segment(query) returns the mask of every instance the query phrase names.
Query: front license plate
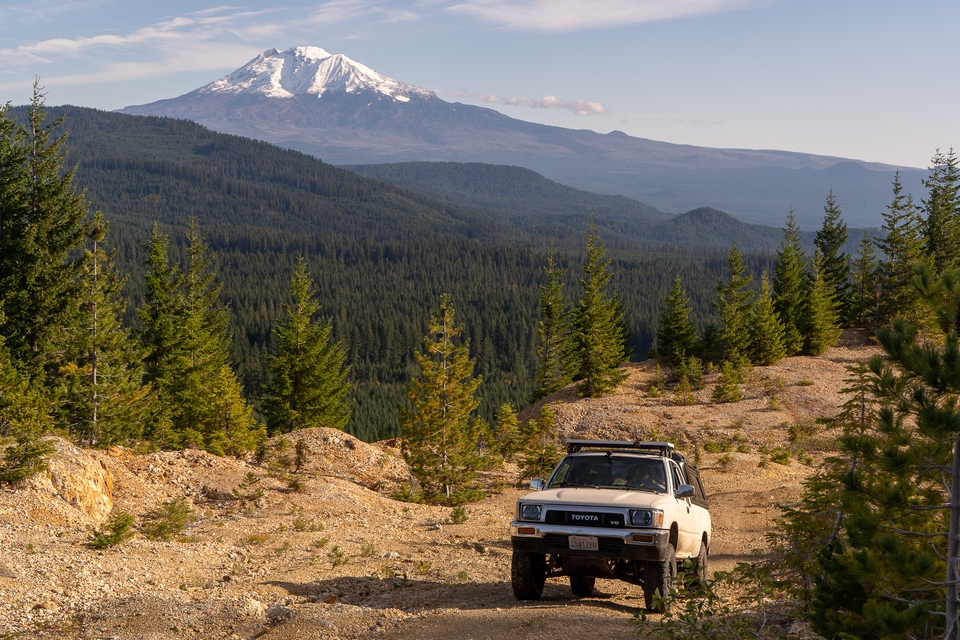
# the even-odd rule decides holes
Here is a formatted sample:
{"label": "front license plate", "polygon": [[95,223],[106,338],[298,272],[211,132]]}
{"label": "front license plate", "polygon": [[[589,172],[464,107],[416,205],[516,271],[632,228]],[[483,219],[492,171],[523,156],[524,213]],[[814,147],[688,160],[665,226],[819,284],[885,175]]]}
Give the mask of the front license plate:
{"label": "front license plate", "polygon": [[581,536],[571,535],[569,538],[569,549],[599,551],[598,537],[594,536]]}

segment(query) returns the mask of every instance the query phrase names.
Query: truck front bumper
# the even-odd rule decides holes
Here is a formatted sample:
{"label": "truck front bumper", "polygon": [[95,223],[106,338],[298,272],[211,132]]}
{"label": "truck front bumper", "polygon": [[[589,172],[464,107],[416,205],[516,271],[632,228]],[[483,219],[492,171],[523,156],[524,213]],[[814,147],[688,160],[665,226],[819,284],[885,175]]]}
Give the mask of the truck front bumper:
{"label": "truck front bumper", "polygon": [[[511,542],[514,550],[528,552],[630,560],[661,561],[666,559],[666,548],[669,542],[669,531],[661,529],[620,529],[601,527],[577,527],[547,524],[535,522],[516,522],[511,522]],[[596,538],[598,550],[587,550],[579,548],[571,548],[570,536]]]}

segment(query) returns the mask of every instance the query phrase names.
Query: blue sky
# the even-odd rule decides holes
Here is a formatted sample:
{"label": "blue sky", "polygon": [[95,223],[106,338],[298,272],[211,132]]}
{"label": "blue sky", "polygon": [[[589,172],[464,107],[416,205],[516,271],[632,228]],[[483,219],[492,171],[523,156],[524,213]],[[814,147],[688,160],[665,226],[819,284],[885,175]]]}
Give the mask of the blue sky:
{"label": "blue sky", "polygon": [[427,0],[298,0],[228,4],[207,1],[75,0],[0,1],[0,102],[28,102],[33,80],[39,76],[50,104],[73,104],[110,110],[180,95],[231,72],[265,49],[312,45],[343,54],[397,80],[432,90],[445,100],[488,106],[515,118],[604,133],[616,129],[635,136],[691,145],[800,151],[925,168],[936,148],[960,147],[960,89],[954,64],[960,5],[956,0]]}

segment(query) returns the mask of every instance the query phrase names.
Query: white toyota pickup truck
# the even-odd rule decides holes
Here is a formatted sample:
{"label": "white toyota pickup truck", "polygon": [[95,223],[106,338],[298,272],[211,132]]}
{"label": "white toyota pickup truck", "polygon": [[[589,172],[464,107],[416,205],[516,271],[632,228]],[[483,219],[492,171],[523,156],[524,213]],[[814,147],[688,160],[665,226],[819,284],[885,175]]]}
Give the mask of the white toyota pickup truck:
{"label": "white toyota pickup truck", "polygon": [[572,592],[579,597],[592,596],[596,578],[619,579],[642,586],[647,609],[657,609],[653,594],[667,595],[677,575],[678,560],[693,559],[692,569],[705,580],[711,537],[711,517],[699,474],[669,442],[568,440],[568,452],[545,482],[541,478],[530,481],[535,492],[519,497],[511,527],[513,592],[519,600],[539,600],[547,577],[569,576]]}

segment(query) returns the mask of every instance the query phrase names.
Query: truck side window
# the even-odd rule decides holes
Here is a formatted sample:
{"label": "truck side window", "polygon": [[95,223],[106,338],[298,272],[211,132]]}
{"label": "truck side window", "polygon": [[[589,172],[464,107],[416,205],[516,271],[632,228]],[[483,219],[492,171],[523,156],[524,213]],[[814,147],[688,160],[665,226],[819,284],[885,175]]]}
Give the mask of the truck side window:
{"label": "truck side window", "polygon": [[674,490],[675,492],[680,485],[685,483],[679,470],[679,469],[675,463],[671,463],[671,466],[674,484]]}

